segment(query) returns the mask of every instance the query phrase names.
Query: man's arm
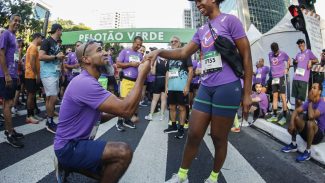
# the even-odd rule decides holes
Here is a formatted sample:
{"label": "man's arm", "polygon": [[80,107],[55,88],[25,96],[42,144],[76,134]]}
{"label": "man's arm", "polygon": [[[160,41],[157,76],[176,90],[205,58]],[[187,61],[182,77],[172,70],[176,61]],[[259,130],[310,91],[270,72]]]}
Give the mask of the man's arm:
{"label": "man's arm", "polygon": [[313,109],[313,105],[312,107],[313,103],[311,101],[308,105],[308,117],[310,120],[314,120],[317,119],[320,115],[320,111],[316,108],[317,109]]}
{"label": "man's arm", "polygon": [[116,64],[118,68],[120,68],[124,69],[130,67],[137,67],[141,64],[137,62],[132,62],[124,63],[120,61],[116,61]]}
{"label": "man's arm", "polygon": [[0,49],[0,64],[5,76],[8,75],[9,75],[8,69],[6,64],[5,53],[5,49]]}
{"label": "man's arm", "polygon": [[106,113],[102,112],[104,113],[101,113],[101,118],[100,122],[101,124],[106,122],[118,116],[112,114]]}
{"label": "man's arm", "polygon": [[193,67],[191,66],[189,67],[188,68],[188,76],[186,85],[183,92],[185,96],[188,94],[190,86],[193,76]]}

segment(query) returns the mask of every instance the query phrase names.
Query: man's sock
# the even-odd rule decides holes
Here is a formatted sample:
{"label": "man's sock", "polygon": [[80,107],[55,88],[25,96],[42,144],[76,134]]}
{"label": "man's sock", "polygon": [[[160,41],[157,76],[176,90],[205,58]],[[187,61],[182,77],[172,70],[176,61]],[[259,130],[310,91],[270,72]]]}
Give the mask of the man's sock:
{"label": "man's sock", "polygon": [[180,168],[178,172],[178,175],[180,179],[185,180],[186,180],[188,171],[188,169],[186,169]]}
{"label": "man's sock", "polygon": [[215,182],[219,179],[218,178],[219,173],[217,173],[213,171],[212,171],[208,179],[209,179],[214,182]]}

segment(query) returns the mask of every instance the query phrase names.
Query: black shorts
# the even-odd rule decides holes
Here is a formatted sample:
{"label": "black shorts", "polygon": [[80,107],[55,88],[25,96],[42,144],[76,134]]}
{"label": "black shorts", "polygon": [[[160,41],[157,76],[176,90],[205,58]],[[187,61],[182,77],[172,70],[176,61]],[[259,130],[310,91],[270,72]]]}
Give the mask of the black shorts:
{"label": "black shorts", "polygon": [[[323,139],[324,135],[324,131],[323,133],[318,127],[318,131],[316,133],[312,142],[312,144],[316,144],[320,143]],[[299,133],[302,138],[306,141],[307,141],[307,122],[306,122],[303,130]]]}
{"label": "black shorts", "polygon": [[146,91],[150,93],[153,93],[154,87],[154,82],[147,82],[147,84]]}
{"label": "black shorts", "polygon": [[302,101],[305,101],[307,92],[308,83],[304,81],[294,80],[293,79],[292,88],[292,97],[295,97],[293,98],[298,99]]}
{"label": "black shorts", "polygon": [[12,86],[13,87],[6,87],[5,84],[5,79],[4,77],[0,77],[0,97],[1,97],[6,100],[9,100],[14,99],[16,91],[17,85],[17,78],[12,78],[13,83]]}
{"label": "black shorts", "polygon": [[36,79],[32,79],[26,78],[25,81],[25,87],[28,93],[35,93],[37,91],[38,87],[36,83]]}
{"label": "black shorts", "polygon": [[183,91],[168,91],[168,95],[167,100],[168,100],[168,104],[175,105],[180,105],[184,106],[188,104],[188,95],[186,96],[184,96]]}
{"label": "black shorts", "polygon": [[163,92],[165,92],[165,77],[157,77],[155,80],[153,88],[153,93],[155,94],[159,94]]}
{"label": "black shorts", "polygon": [[198,90],[200,84],[198,83],[191,83],[190,86],[190,92],[194,92],[194,90]]}
{"label": "black shorts", "polygon": [[107,86],[113,86],[117,85],[117,84],[116,80],[114,76],[107,76]]}
{"label": "black shorts", "polygon": [[[285,76],[281,76],[283,77],[280,77],[280,81],[279,84],[273,84],[273,81],[272,84],[272,93],[280,92],[278,93],[283,94],[285,94],[286,90]],[[273,80],[275,79],[274,77]]]}

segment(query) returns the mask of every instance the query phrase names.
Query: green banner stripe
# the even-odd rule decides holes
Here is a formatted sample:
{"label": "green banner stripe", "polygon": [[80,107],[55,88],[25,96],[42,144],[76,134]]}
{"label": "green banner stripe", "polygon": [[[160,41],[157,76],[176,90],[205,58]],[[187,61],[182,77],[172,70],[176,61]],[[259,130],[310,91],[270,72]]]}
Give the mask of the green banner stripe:
{"label": "green banner stripe", "polygon": [[212,106],[218,108],[231,109],[237,109],[240,107],[238,106],[228,106],[220,105],[212,104]]}
{"label": "green banner stripe", "polygon": [[144,43],[169,43],[171,36],[178,36],[181,40],[181,42],[189,42],[192,38],[195,32],[195,29],[175,28],[134,28],[132,29],[113,29],[95,30],[79,31],[63,32],[62,37],[63,45],[73,45],[76,41],[80,41],[84,42],[90,39],[95,39],[99,41],[103,41],[105,43],[109,42],[110,43],[132,43],[135,36],[140,36],[144,39]]}

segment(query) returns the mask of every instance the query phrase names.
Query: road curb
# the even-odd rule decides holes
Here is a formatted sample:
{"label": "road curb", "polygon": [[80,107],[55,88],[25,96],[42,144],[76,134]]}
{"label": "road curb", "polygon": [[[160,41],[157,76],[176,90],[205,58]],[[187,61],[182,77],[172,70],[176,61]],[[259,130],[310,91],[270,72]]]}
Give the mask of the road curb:
{"label": "road curb", "polygon": [[[267,132],[275,138],[288,145],[291,141],[291,136],[287,131],[287,129],[286,129],[263,119],[257,119],[253,126],[255,126],[260,129]],[[311,148],[311,157],[315,160],[324,165],[325,165],[325,143],[323,139],[322,143],[316,145],[312,145]],[[303,152],[306,148],[306,143],[298,134],[297,136],[297,140],[298,150],[299,152]]]}

